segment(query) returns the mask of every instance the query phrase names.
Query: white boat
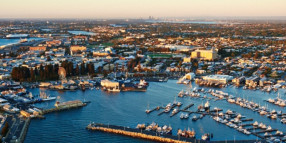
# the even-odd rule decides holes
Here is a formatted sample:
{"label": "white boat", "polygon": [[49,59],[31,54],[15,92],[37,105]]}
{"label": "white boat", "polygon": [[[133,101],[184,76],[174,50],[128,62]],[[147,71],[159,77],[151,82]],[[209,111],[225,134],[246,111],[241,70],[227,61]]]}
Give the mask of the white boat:
{"label": "white boat", "polygon": [[206,134],[202,135],[201,139],[205,141],[210,139],[209,134]]}
{"label": "white boat", "polygon": [[175,109],[172,111],[172,114],[178,113],[176,112],[179,110]]}
{"label": "white boat", "polygon": [[210,105],[209,101],[207,101],[204,106],[207,110],[210,106]]}
{"label": "white boat", "polygon": [[235,103],[235,100],[230,98],[227,100],[229,103]]}
{"label": "white boat", "polygon": [[277,119],[277,115],[275,114],[270,117],[273,119]]}
{"label": "white boat", "polygon": [[274,103],[276,101],[273,99],[269,98],[267,101],[271,103]]}
{"label": "white boat", "polygon": [[258,122],[256,120],[253,124],[253,126],[258,126]]}
{"label": "white boat", "polygon": [[189,118],[189,114],[187,112],[184,116],[185,119]]}
{"label": "white boat", "polygon": [[286,124],[286,118],[283,118],[279,121],[281,121],[281,123]]}
{"label": "white boat", "polygon": [[268,131],[272,130],[272,127],[270,126],[268,126],[266,130]]}
{"label": "white boat", "polygon": [[48,101],[57,99],[55,98],[57,97],[52,97],[49,96],[45,99],[41,99],[44,101]]}

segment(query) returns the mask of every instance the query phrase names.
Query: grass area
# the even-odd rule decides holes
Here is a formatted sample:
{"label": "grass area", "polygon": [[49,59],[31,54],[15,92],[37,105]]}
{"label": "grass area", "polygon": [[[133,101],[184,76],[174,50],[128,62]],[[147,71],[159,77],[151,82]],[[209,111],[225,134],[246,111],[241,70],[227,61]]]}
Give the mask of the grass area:
{"label": "grass area", "polygon": [[115,44],[108,42],[107,43],[103,43],[102,45],[108,47],[109,46],[113,46]]}

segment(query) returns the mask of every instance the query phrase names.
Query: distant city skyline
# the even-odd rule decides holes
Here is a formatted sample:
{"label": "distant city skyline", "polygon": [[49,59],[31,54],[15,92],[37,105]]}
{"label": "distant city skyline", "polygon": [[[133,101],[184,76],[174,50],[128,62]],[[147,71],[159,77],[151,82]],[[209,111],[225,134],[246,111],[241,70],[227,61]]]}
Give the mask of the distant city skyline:
{"label": "distant city skyline", "polygon": [[98,18],[102,19],[115,18],[147,18],[150,16],[155,17],[269,17],[286,16],[286,0],[103,0],[81,0],[79,1],[69,0],[12,0],[6,1],[2,0],[0,7],[0,18]]}

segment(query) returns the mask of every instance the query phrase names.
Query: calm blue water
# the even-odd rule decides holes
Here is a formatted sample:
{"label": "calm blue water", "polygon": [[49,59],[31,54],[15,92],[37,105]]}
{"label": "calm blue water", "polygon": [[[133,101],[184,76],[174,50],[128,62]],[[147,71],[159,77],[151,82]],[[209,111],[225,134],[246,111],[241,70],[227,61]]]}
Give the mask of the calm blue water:
{"label": "calm blue water", "polygon": [[[47,93],[53,96],[61,96],[60,101],[68,101],[78,99],[92,102],[84,108],[60,112],[47,114],[45,120],[32,120],[24,143],[45,142],[121,142],[148,142],[145,140],[135,139],[127,137],[111,134],[96,132],[91,132],[84,129],[91,122],[128,126],[134,128],[139,123],[147,123],[156,122],[160,125],[171,125],[175,134],[178,128],[184,129],[189,127],[195,129],[197,138],[201,138],[201,135],[205,133],[213,133],[214,137],[213,140],[223,140],[256,139],[256,137],[252,135],[245,135],[223,124],[216,123],[210,116],[206,116],[202,119],[192,123],[191,119],[187,120],[183,120],[179,119],[180,113],[172,117],[168,114],[156,115],[160,112],[155,111],[148,115],[144,112],[149,102],[151,108],[161,105],[165,105],[170,102],[174,102],[174,96],[177,96],[178,92],[183,89],[190,89],[190,87],[186,85],[178,85],[175,80],[170,80],[166,83],[150,83],[150,85],[147,92],[123,92],[116,94],[109,94],[100,90],[73,91],[64,92],[52,91],[47,90]],[[269,119],[266,117],[252,111],[224,101],[216,101],[210,100],[211,108],[216,107],[222,108],[225,112],[228,109],[239,112],[249,118],[253,118],[258,121],[271,126],[285,132],[286,130],[285,126],[278,121]],[[286,112],[285,108],[281,108],[274,105],[268,104],[262,100],[272,97],[273,98],[278,94],[274,93],[264,93],[259,91],[243,90],[242,88],[229,87],[221,89],[231,94],[247,98],[261,104],[262,105],[267,104],[270,109],[282,110]],[[196,105],[192,107],[188,110],[196,110],[201,103],[207,101],[204,99],[178,98],[176,99],[184,104],[181,108],[186,106],[192,102]],[[53,107],[55,101],[48,103],[35,104],[38,106],[45,108]],[[39,89],[30,89],[35,94],[39,94]],[[280,90],[279,92],[284,94],[285,90]],[[197,86],[193,83],[193,87]]]}
{"label": "calm blue water", "polygon": [[[21,39],[0,39],[0,46],[11,44],[15,44],[19,43]],[[43,38],[27,38],[28,41],[35,40],[40,40]]]}
{"label": "calm blue water", "polygon": [[94,35],[96,34],[92,32],[82,31],[67,31],[70,33],[76,35]]}

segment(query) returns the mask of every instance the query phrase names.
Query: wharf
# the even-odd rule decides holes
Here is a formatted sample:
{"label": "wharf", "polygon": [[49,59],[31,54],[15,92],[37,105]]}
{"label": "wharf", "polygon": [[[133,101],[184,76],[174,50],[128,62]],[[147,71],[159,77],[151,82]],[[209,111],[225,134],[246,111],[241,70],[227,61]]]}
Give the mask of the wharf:
{"label": "wharf", "polygon": [[253,119],[251,118],[247,119],[240,120],[243,122],[253,121]]}
{"label": "wharf", "polygon": [[272,132],[277,131],[277,129],[274,129],[270,130],[266,130],[255,132],[252,133],[259,134],[268,132]]}
{"label": "wharf", "polygon": [[250,124],[243,124],[241,125],[242,127],[253,126],[253,123],[248,123]]}
{"label": "wharf", "polygon": [[[172,105],[169,112],[175,107],[178,105]],[[163,111],[157,114],[160,115],[164,113],[169,113],[164,111],[166,110]],[[166,109],[164,107],[161,108]]]}
{"label": "wharf", "polygon": [[190,115],[191,113],[190,112],[192,112],[187,109],[191,108],[194,104],[192,103],[190,104],[181,110],[179,110],[176,112],[170,115],[170,117],[171,117],[177,114],[182,111],[183,112],[188,112]]}
{"label": "wharf", "polygon": [[142,130],[133,128],[129,128],[121,126],[112,125],[96,124],[89,124],[86,128],[86,129],[95,131],[99,131],[116,134],[133,137],[136,138],[144,139],[158,142],[171,143],[179,143],[196,142],[207,143],[207,141],[199,140],[197,140],[193,138],[188,138],[175,136],[166,134],[167,135],[162,135],[152,131]]}
{"label": "wharf", "polygon": [[195,105],[192,103],[190,104],[181,110],[187,110],[191,107]]}
{"label": "wharf", "polygon": [[163,107],[158,106],[150,110],[147,114],[149,114],[154,111],[157,110],[159,110],[163,108]]}
{"label": "wharf", "polygon": [[233,143],[252,143],[257,142],[266,143],[266,141],[262,140],[238,140],[218,141],[205,141],[192,138],[188,138],[175,136],[171,135],[162,135],[158,134],[155,132],[137,129],[124,127],[122,126],[111,125],[97,124],[89,124],[86,128],[86,129],[94,131],[99,131],[116,134],[132,137],[136,138],[145,139],[158,142],[171,143],[185,143],[189,142],[196,143],[226,143],[224,142]]}
{"label": "wharf", "polygon": [[64,111],[62,110],[67,110],[75,108],[78,108],[86,106],[88,102],[85,102],[81,104],[76,104],[68,106],[57,107],[49,109],[42,110],[42,113],[40,114],[45,114],[53,112]]}

